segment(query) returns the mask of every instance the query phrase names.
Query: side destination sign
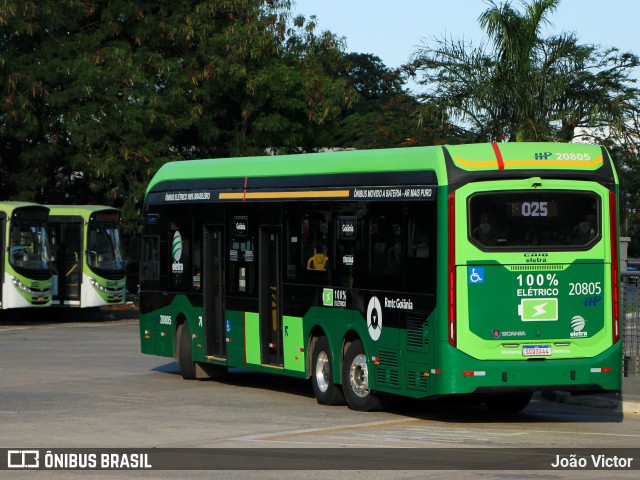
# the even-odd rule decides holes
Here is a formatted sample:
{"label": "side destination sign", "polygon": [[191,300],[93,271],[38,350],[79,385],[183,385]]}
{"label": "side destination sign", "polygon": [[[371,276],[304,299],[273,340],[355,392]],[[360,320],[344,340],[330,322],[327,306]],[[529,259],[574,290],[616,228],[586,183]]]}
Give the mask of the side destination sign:
{"label": "side destination sign", "polygon": [[239,191],[235,190],[211,190],[189,191],[177,191],[149,194],[152,203],[180,203],[226,201],[253,201],[268,200],[295,201],[303,199],[327,199],[382,201],[413,201],[420,200],[435,201],[437,190],[437,186],[413,185],[399,185],[397,186],[364,186],[339,188],[307,189],[260,189]]}

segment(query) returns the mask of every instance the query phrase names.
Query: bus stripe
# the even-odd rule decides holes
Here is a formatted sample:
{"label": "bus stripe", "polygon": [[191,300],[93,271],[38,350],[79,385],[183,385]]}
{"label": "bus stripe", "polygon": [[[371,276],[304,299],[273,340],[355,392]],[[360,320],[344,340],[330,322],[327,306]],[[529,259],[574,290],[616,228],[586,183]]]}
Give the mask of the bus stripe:
{"label": "bus stripe", "polygon": [[[599,156],[591,160],[549,160],[545,161],[537,160],[503,160],[504,168],[530,167],[534,168],[547,167],[553,167],[576,168],[583,169],[601,166],[603,162],[603,157]],[[468,160],[458,157],[454,157],[454,162],[470,168],[482,169],[490,167],[495,165],[495,161],[478,161]]]}
{"label": "bus stripe", "polygon": [[293,191],[295,192],[281,191],[253,192],[234,193],[232,192],[224,192],[219,194],[219,200],[232,200],[263,199],[288,199],[311,198],[347,198],[351,195],[349,190],[330,190],[328,191]]}
{"label": "bus stripe", "polygon": [[491,144],[495,154],[498,165],[498,169],[500,170],[504,170],[505,166],[503,158],[501,152],[497,143],[496,142],[492,142]]}

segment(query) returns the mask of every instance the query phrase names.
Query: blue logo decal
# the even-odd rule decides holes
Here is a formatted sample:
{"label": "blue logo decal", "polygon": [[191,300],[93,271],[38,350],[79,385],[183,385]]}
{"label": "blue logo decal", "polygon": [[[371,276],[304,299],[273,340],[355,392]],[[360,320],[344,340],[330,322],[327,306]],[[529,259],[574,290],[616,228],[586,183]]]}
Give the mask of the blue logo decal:
{"label": "blue logo decal", "polygon": [[226,319],[226,332],[229,333],[230,333],[231,329],[231,324],[230,319]]}
{"label": "blue logo decal", "polygon": [[474,268],[468,267],[468,279],[470,284],[484,284],[484,267],[472,267]]}

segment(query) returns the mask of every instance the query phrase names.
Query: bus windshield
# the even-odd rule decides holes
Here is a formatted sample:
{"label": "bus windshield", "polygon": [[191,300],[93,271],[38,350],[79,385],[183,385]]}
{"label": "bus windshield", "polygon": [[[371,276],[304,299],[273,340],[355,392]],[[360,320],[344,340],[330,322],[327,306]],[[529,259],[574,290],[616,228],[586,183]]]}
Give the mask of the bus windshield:
{"label": "bus windshield", "polygon": [[13,222],[10,237],[9,259],[12,266],[17,268],[33,270],[39,270],[48,269],[49,258],[47,234],[45,226],[39,225],[28,224],[24,222]]}
{"label": "bus windshield", "polygon": [[601,238],[599,196],[592,192],[547,190],[545,191],[510,191],[478,193],[471,196],[469,200],[469,237],[474,244],[484,250],[502,249],[512,251],[535,248],[556,249],[587,249]]}
{"label": "bus windshield", "polygon": [[112,226],[90,225],[87,243],[87,262],[90,267],[107,270],[123,270],[123,257],[119,231],[116,226]]}

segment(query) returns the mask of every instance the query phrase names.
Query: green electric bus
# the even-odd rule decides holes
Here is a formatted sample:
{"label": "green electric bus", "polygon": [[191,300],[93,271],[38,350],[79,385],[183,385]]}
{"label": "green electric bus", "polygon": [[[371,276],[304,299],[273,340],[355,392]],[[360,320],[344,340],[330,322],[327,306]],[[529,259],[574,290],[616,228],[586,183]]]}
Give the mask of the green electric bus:
{"label": "green electric bus", "polygon": [[48,228],[52,254],[53,280],[53,305],[80,307],[96,307],[125,303],[125,272],[120,233],[120,212],[114,208],[98,205],[48,205],[50,210]]}
{"label": "green electric bus", "polygon": [[4,309],[24,307],[40,307],[50,305],[52,277],[46,227],[48,208],[36,204],[24,202],[0,202],[0,263],[2,270],[2,279],[0,283],[0,307]]}
{"label": "green electric bus", "polygon": [[482,144],[173,162],[163,166],[149,184],[145,199],[141,257],[140,330],[142,353],[178,358],[183,378],[223,375],[230,366],[309,379],[320,404],[347,404],[355,410],[381,409],[392,394],[416,398],[451,395],[472,396],[493,410],[514,412],[525,408],[535,390],[584,391],[615,391],[621,389],[621,366],[617,194],[617,177],[607,149],[593,145],[541,143]]}

